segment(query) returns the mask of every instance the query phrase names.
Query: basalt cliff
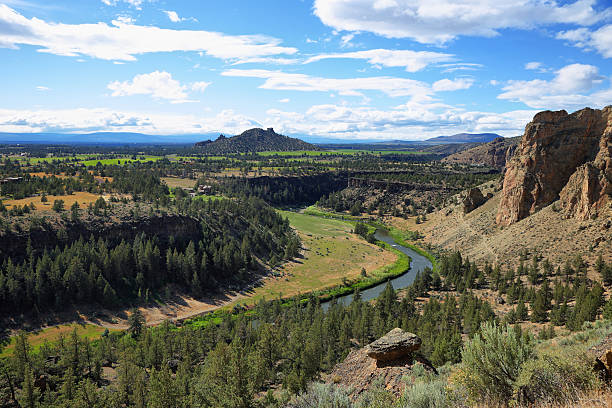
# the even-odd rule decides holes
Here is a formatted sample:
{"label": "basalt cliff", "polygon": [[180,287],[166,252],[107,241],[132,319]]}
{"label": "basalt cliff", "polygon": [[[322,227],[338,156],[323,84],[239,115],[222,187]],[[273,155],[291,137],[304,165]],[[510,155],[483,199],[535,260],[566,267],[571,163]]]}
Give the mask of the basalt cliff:
{"label": "basalt cliff", "polygon": [[545,207],[559,200],[559,208],[566,216],[584,220],[597,217],[612,201],[612,105],[600,110],[586,108],[570,114],[565,111],[546,111],[538,113],[526,127],[525,132],[511,160],[507,163],[502,192],[496,219],[498,225],[507,226],[527,217]]}

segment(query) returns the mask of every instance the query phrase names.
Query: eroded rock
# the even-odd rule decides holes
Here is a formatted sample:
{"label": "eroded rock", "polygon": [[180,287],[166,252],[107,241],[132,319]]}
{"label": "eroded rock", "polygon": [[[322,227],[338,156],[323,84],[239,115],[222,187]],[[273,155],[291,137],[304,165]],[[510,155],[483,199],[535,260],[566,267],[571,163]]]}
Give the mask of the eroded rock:
{"label": "eroded rock", "polygon": [[404,357],[409,356],[420,348],[422,341],[417,335],[407,332],[406,332],[399,328],[395,328],[384,336],[369,344],[366,348],[367,355],[375,360],[385,362],[396,360]]}
{"label": "eroded rock", "polygon": [[468,191],[467,196],[463,200],[463,212],[468,213],[479,207],[487,201],[487,197],[486,199],[479,188],[472,188]]}
{"label": "eroded rock", "polygon": [[509,225],[530,215],[560,198],[568,215],[584,219],[593,215],[610,201],[610,178],[612,170],[611,161],[612,105],[600,110],[596,110],[588,108],[569,114],[565,111],[547,111],[538,113],[526,127],[522,139],[511,160],[507,163],[502,194],[496,220],[499,225]]}

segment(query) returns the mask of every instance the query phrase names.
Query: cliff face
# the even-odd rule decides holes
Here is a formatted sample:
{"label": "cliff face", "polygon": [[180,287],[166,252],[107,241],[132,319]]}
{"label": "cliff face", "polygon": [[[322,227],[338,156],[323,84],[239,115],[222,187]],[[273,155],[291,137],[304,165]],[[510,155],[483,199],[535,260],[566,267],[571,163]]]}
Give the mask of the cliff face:
{"label": "cliff face", "polygon": [[612,173],[611,153],[612,149],[612,105],[600,110],[596,110],[588,108],[569,114],[565,111],[547,111],[536,114],[533,121],[529,123],[512,159],[507,163],[502,195],[496,219],[498,225],[509,225],[530,215],[560,198],[567,215],[583,219],[596,215],[610,200]]}

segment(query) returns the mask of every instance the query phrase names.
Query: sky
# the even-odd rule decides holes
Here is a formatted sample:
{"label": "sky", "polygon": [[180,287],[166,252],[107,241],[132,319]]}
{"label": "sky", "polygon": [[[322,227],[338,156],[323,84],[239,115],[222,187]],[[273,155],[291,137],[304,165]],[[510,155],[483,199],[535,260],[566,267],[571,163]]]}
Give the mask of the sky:
{"label": "sky", "polygon": [[252,127],[271,127],[283,134],[343,140],[418,140],[463,132],[493,132],[506,136],[518,136],[537,111],[566,109],[569,113],[585,107],[600,108],[612,104],[612,0],[235,0],[75,0],[53,1],[31,0],[0,0],[0,132],[136,132],[172,136],[213,133],[237,134]]}

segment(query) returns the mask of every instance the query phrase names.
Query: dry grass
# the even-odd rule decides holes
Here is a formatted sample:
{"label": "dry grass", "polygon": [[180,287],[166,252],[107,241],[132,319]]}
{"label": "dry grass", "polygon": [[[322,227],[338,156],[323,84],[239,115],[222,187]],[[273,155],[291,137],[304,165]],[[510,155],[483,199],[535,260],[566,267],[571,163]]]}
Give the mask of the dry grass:
{"label": "dry grass", "polygon": [[[60,335],[67,336],[71,334],[74,329],[76,329],[78,335],[82,338],[94,339],[100,336],[105,330],[105,328],[97,325],[72,323],[72,324],[59,325],[50,327],[28,334],[28,341],[33,350],[37,350],[46,342],[52,342],[57,341]],[[11,354],[14,348],[15,342],[15,338],[13,337],[8,345],[4,349],[0,355],[0,357],[5,357]],[[114,329],[108,329],[112,331]]]}
{"label": "dry grass", "polygon": [[[499,227],[495,223],[501,193],[497,192],[489,201],[469,214],[463,214],[462,205],[452,205],[429,215],[427,221],[413,227],[425,235],[425,240],[433,245],[450,250],[459,250],[472,260],[504,264],[513,267],[517,266],[522,252],[526,251],[531,254],[536,253],[548,258],[555,266],[564,262],[576,254],[581,254],[588,263],[593,264],[600,253],[608,263],[612,260],[612,231],[604,227],[605,222],[612,216],[612,209],[593,220],[581,221],[570,218],[565,218],[562,212],[556,212],[551,205],[528,217],[508,227]],[[482,186],[483,194],[493,192],[490,182]]]}
{"label": "dry grass", "polygon": [[185,188],[193,188],[196,182],[196,180],[187,178],[169,177],[164,177],[160,179],[165,182],[169,188],[178,188],[176,187]]}
{"label": "dry grass", "polygon": [[65,209],[69,209],[76,201],[82,208],[87,206],[91,203],[93,203],[101,197],[110,198],[107,196],[103,196],[86,192],[75,192],[74,194],[57,196],[47,195],[47,202],[41,202],[41,196],[30,197],[17,200],[7,200],[3,201],[4,205],[9,209],[16,205],[20,206],[29,205],[32,203],[36,206],[36,211],[52,211],[53,202],[56,200],[63,200]]}

